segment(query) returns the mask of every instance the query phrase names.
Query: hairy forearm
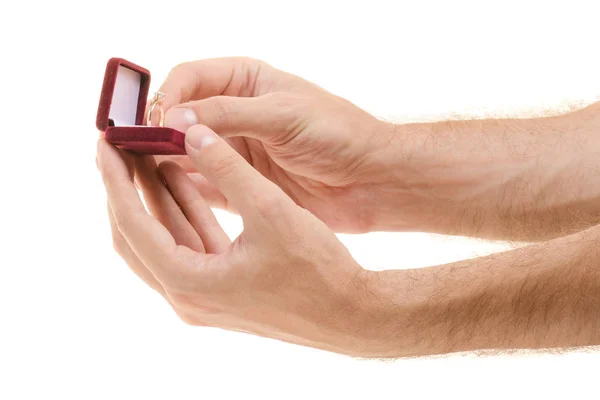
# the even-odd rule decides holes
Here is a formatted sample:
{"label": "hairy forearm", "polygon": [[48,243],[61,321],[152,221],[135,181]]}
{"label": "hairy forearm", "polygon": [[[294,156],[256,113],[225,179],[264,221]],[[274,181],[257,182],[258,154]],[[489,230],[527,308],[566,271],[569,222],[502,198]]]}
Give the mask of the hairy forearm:
{"label": "hairy forearm", "polygon": [[373,332],[363,342],[379,357],[396,357],[438,354],[453,352],[492,349],[539,349],[600,345],[600,227],[595,227],[570,236],[504,253],[442,266],[413,270],[373,272],[370,277],[368,302],[372,307],[366,333]]}
{"label": "hairy forearm", "polygon": [[600,222],[600,139],[600,102],[567,114],[542,118],[453,121],[399,125],[385,150],[377,156],[381,163],[387,165],[387,171],[379,175],[378,207],[374,222],[375,230],[419,230],[449,234],[513,240],[543,240],[575,232]]}

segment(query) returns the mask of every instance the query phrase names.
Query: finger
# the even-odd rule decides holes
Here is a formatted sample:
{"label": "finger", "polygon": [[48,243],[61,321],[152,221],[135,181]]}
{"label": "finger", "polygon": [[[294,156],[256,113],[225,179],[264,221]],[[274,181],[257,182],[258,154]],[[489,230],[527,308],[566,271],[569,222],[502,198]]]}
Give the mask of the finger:
{"label": "finger", "polygon": [[156,155],[154,157],[157,164],[161,164],[164,161],[170,161],[176,163],[188,173],[196,173],[197,171],[195,166],[190,162],[189,158],[185,155]]}
{"label": "finger", "polygon": [[293,201],[276,185],[264,177],[247,163],[242,156],[230,147],[226,142],[207,127],[202,125],[197,125],[190,128],[186,134],[186,146],[187,154],[203,176],[217,188],[239,212],[244,220],[250,220],[257,217],[265,217],[269,214],[288,208],[292,209],[294,205]]}
{"label": "finger", "polygon": [[[171,161],[176,163],[188,173],[197,173],[197,169],[186,155],[157,155],[153,157],[158,165],[159,164],[164,161]],[[249,150],[246,141],[243,137],[234,137],[230,138],[225,139],[231,147],[235,149],[239,153],[247,160],[250,162],[251,158]]]}
{"label": "finger", "polygon": [[159,90],[165,94],[164,105],[166,109],[181,103],[218,95],[247,96],[254,96],[260,93],[260,82],[274,69],[264,62],[250,58],[234,57],[232,58],[221,58],[202,60],[184,63],[177,66],[171,71]]}
{"label": "finger", "polygon": [[139,183],[141,189],[147,206],[150,212],[162,225],[168,229],[178,245],[183,245],[198,252],[206,252],[201,238],[194,229],[167,188],[158,174],[156,164],[153,157],[149,156],[137,156],[135,160],[136,179]]}
{"label": "finger", "polygon": [[125,163],[116,148],[101,138],[98,142],[98,156],[99,168],[106,188],[108,201],[113,212],[117,227],[133,251],[143,264],[147,266],[158,280],[162,282],[162,277],[170,275],[165,267],[170,265],[177,250],[177,244],[168,230],[148,214],[134,186],[133,181]]}
{"label": "finger", "polygon": [[115,148],[125,163],[126,163],[128,172],[129,175],[131,180],[133,180],[136,190],[140,190],[140,188],[137,183],[134,179],[135,171],[135,159],[136,155],[128,152],[127,151],[116,148]]}
{"label": "finger", "polygon": [[201,174],[197,173],[187,174],[199,193],[209,205],[212,208],[216,208],[228,211],[237,214],[238,212],[222,193],[211,183],[206,180]]}
{"label": "finger", "polygon": [[[187,156],[178,156],[174,157],[170,156],[155,156],[155,160],[159,165],[165,162],[173,162],[175,163],[186,172],[200,194],[209,205],[212,208],[216,208],[226,210],[233,213],[237,213],[235,209],[229,203],[223,194],[212,184],[205,179],[202,175],[198,173],[196,168]],[[180,157],[185,157],[184,159]]]}
{"label": "finger", "polygon": [[179,105],[168,110],[165,120],[167,126],[184,132],[190,127],[197,124],[202,124],[209,127],[220,135],[230,137],[243,136],[261,140],[271,144],[278,144],[288,140],[297,132],[302,119],[308,111],[301,109],[304,103],[285,93],[270,93],[259,97],[247,98],[220,96],[194,101]]}
{"label": "finger", "polygon": [[199,194],[194,184],[183,170],[177,164],[170,162],[162,162],[159,167],[159,172],[164,179],[173,197],[177,202],[185,214],[188,220],[204,243],[207,253],[221,253],[228,249],[231,242],[219,224],[206,201]]}
{"label": "finger", "polygon": [[158,282],[154,276],[137,257],[123,237],[117,226],[110,204],[107,204],[107,208],[111,229],[114,247],[117,252],[123,259],[132,271],[143,281],[166,298],[166,294],[162,285]]}

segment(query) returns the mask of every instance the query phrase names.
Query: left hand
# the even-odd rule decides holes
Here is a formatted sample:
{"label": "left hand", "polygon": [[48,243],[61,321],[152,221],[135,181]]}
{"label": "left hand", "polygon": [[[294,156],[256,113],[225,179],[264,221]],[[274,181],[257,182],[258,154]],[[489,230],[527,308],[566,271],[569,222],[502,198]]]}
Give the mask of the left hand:
{"label": "left hand", "polygon": [[[360,267],[324,223],[296,204],[277,186],[254,169],[221,138],[204,125],[191,127],[186,136],[186,148],[190,161],[238,210],[244,222],[244,232],[232,243],[217,222],[209,207],[183,170],[174,162],[163,162],[157,168],[152,157],[139,157],[121,152],[101,138],[98,144],[98,163],[107,192],[115,248],[137,274],[168,301],[182,320],[193,325],[206,325],[246,332],[355,356],[366,356],[376,353],[378,326],[371,302],[370,273]],[[134,185],[134,177],[143,193],[150,215],[146,210]]]}

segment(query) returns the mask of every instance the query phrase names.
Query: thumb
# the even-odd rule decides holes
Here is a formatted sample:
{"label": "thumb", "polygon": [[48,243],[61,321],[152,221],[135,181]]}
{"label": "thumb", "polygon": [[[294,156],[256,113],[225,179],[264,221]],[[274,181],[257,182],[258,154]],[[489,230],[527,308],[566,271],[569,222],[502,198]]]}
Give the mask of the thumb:
{"label": "thumb", "polygon": [[284,141],[287,134],[292,131],[298,117],[304,115],[300,109],[304,103],[294,100],[288,93],[276,92],[256,97],[244,97],[216,96],[175,106],[169,109],[166,114],[166,125],[183,132],[193,125],[200,124],[206,125],[222,136],[242,136],[250,137],[264,141]]}
{"label": "thumb", "polygon": [[195,125],[187,130],[185,140],[186,150],[190,160],[204,177],[217,188],[238,211],[243,218],[253,218],[257,215],[265,216],[286,207],[294,207],[294,203],[281,189],[258,172],[236,151],[232,148],[220,137],[208,127],[201,125]]}

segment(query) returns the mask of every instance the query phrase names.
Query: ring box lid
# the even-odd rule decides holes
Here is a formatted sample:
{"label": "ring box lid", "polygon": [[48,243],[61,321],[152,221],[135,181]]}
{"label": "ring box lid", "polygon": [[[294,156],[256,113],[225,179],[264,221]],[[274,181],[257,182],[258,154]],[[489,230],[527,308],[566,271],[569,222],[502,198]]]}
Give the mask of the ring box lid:
{"label": "ring box lid", "polygon": [[144,117],[150,85],[150,71],[124,59],[120,58],[111,58],[107,63],[96,120],[96,127],[104,133],[110,126],[137,126],[138,128],[144,124]]}

